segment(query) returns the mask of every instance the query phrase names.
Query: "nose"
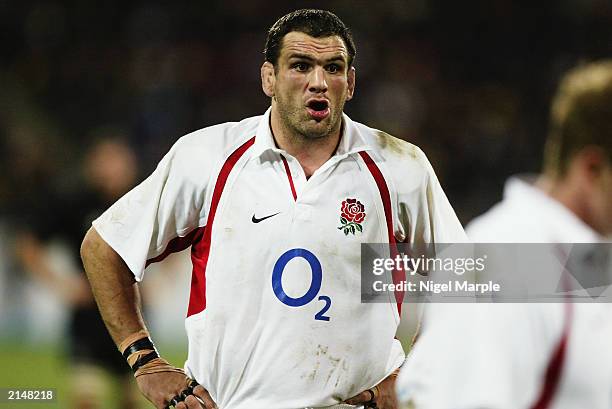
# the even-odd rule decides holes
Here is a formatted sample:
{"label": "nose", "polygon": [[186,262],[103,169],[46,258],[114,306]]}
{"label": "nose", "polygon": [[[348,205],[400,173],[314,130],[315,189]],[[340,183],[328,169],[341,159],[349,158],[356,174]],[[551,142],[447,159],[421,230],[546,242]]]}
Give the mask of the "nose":
{"label": "nose", "polygon": [[321,67],[316,67],[311,73],[311,78],[310,76],[308,91],[315,93],[323,93],[327,91],[327,85],[325,75],[325,70]]}

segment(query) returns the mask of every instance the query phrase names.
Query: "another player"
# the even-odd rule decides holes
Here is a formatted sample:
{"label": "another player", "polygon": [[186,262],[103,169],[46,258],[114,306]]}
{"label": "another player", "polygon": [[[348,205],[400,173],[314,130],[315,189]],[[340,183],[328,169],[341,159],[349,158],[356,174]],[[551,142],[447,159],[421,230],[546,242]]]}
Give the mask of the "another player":
{"label": "another player", "polygon": [[[396,372],[405,359],[400,342],[394,338],[399,321],[399,309],[395,303],[363,305],[360,301],[360,244],[366,242],[395,243],[396,238],[415,243],[465,240],[465,235],[424,154],[417,147],[351,120],[343,112],[344,103],[353,97],[356,75],[353,65],[355,46],[348,28],[332,13],[319,10],[300,10],[281,17],[269,30],[261,73],[262,89],[272,102],[264,115],[199,130],[180,139],[148,178],[95,221],[82,246],[82,256],[97,302],[111,335],[132,367],[142,392],[156,407],[246,409],[329,407],[344,403],[389,409],[396,408],[393,386]],[[147,265],[190,246],[193,263],[192,285],[186,323],[190,349],[184,372],[159,359],[149,338],[138,307],[138,286]]]}
{"label": "another player", "polygon": [[[98,131],[99,138],[86,153],[84,164],[84,183],[79,190],[61,197],[50,197],[36,213],[32,212],[23,222],[22,230],[17,234],[18,257],[27,271],[38,281],[43,283],[56,294],[68,307],[67,349],[69,361],[70,408],[91,409],[102,408],[103,402],[114,394],[121,409],[136,408],[139,396],[129,368],[116,352],[116,348],[98,312],[84,273],[81,269],[74,271],[61,271],[54,267],[47,254],[47,242],[51,239],[63,239],[75,262],[75,267],[79,265],[79,249],[83,235],[93,220],[102,214],[105,209],[124,194],[135,184],[137,175],[137,163],[131,150],[114,130],[102,129]],[[120,382],[116,389],[109,385],[107,377]]]}
{"label": "another player", "polygon": [[[606,409],[612,407],[612,306],[608,304],[530,304],[463,305],[458,308],[436,308],[437,317],[428,322],[398,381],[399,399],[408,407],[422,409],[505,409],[553,408],[572,409]],[[544,174],[536,178],[512,178],[507,182],[503,201],[469,225],[468,233],[473,242],[540,243],[597,243],[612,233],[612,60],[577,67],[563,79],[553,103]]]}

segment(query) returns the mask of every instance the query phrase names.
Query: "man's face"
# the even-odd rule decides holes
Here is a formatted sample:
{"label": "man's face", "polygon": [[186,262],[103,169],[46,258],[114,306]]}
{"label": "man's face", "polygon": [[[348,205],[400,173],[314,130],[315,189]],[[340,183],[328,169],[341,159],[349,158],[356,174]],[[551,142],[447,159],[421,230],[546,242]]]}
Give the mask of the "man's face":
{"label": "man's face", "polygon": [[272,68],[270,63],[263,63],[262,76],[264,91],[273,98],[272,107],[277,113],[283,127],[294,133],[309,139],[321,138],[340,130],[344,103],[352,98],[355,81],[354,69],[348,67],[348,51],[342,39],[337,36],[315,38],[300,32],[291,32],[284,36],[276,68]]}

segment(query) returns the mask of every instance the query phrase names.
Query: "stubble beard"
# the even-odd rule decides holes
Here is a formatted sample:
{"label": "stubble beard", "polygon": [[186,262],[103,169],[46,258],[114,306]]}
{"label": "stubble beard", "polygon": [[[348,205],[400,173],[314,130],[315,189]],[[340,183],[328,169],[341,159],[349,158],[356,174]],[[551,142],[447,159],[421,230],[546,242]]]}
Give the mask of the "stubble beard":
{"label": "stubble beard", "polygon": [[277,95],[275,98],[277,105],[277,109],[282,124],[285,129],[289,131],[289,138],[305,141],[311,141],[324,139],[340,128],[341,116],[340,114],[343,110],[344,104],[331,110],[330,115],[325,119],[318,123],[318,125],[327,122],[327,126],[319,126],[313,127],[309,126],[309,121],[315,121],[306,114],[304,107],[295,107],[286,102],[284,98]]}

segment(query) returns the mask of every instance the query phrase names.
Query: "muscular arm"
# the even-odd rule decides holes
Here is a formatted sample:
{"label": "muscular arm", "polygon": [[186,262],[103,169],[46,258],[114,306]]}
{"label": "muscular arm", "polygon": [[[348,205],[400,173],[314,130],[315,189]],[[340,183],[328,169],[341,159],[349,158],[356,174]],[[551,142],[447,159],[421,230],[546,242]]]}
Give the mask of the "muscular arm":
{"label": "muscular arm", "polygon": [[100,236],[95,229],[91,228],[87,233],[81,247],[81,257],[96,301],[102,317],[114,341],[118,345],[128,336],[140,330],[145,328],[140,306],[140,296],[137,283],[129,269],[123,260]]}
{"label": "muscular arm", "polygon": [[[129,336],[145,328],[140,305],[140,295],[137,284],[131,272],[123,260],[101,237],[93,227],[87,233],[81,247],[81,255],[86,272],[102,317],[114,341],[118,346]],[[190,381],[181,370],[169,366],[165,360],[158,364],[165,369],[136,377],[138,385],[144,395],[158,408],[165,408],[172,397],[183,391]],[[208,393],[203,387],[198,385],[193,391],[193,395],[188,397],[177,405],[176,409],[202,409],[217,408]]]}

